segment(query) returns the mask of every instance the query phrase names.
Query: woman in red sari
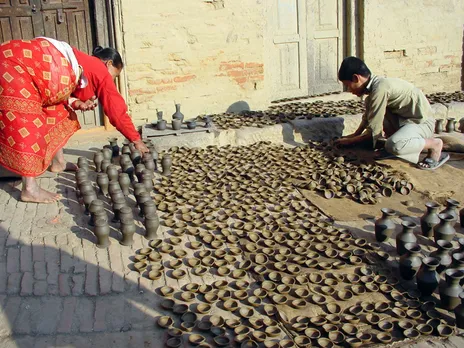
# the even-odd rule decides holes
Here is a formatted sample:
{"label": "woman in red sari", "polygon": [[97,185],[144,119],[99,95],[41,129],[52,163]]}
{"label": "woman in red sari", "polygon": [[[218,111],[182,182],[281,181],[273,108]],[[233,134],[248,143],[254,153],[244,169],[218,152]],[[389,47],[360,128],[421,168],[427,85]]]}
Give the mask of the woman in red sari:
{"label": "woman in red sari", "polygon": [[47,38],[37,38],[32,40],[14,40],[0,44],[0,165],[22,176],[23,184],[21,194],[21,199],[28,202],[49,203],[59,200],[60,196],[40,188],[37,183],[36,178],[49,168],[53,172],[76,169],[74,165],[65,162],[62,148],[68,140],[80,127],[74,110],[89,110],[95,108],[95,99],[98,98],[111,123],[142,152],[148,151],[135,128],[127,112],[126,104],[117,90],[113,80],[119,75],[123,67],[122,59],[115,49],[97,47],[94,58],[62,42]]}

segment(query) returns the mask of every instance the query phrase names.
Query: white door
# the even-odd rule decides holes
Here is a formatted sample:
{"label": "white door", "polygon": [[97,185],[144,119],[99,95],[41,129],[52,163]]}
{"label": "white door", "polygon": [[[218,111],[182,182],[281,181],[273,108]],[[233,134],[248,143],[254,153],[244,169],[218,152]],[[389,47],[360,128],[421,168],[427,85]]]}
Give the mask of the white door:
{"label": "white door", "polygon": [[308,95],[306,32],[306,0],[266,0],[268,13],[267,29],[268,37],[266,48],[268,56],[267,69],[267,76],[270,82],[269,86],[272,100],[290,97],[303,96]]}
{"label": "white door", "polygon": [[342,0],[308,0],[308,54],[309,92],[311,95],[342,90],[342,84],[338,82],[337,73],[343,57],[343,13]]}

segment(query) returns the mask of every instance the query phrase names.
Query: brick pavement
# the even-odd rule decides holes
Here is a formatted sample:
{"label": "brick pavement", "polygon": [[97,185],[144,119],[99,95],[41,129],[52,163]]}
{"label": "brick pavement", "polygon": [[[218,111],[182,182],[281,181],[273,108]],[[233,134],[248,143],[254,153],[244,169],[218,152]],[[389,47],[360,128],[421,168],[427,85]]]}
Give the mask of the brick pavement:
{"label": "brick pavement", "polygon": [[162,331],[154,329],[155,317],[161,314],[147,309],[158,307],[159,297],[153,290],[161,285],[151,281],[140,291],[138,274],[129,270],[127,265],[131,263],[129,256],[134,255],[136,250],[147,243],[140,235],[136,235],[137,243],[132,247],[121,247],[113,237],[111,248],[102,250],[95,247],[95,238],[87,226],[88,217],[83,215],[83,208],[77,204],[72,187],[73,177],[69,174],[63,174],[58,177],[40,179],[41,186],[63,194],[64,199],[53,205],[38,205],[18,201],[20,187],[13,182],[0,181],[0,203],[4,208],[0,213],[0,347],[38,347],[71,346],[75,347],[108,346],[123,347],[141,344],[147,347],[159,347]]}

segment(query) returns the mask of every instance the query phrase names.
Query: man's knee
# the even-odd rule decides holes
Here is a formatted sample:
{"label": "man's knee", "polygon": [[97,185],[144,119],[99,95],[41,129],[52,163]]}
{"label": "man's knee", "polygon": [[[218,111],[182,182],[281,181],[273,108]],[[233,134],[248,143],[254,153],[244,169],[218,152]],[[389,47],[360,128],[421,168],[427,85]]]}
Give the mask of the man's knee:
{"label": "man's knee", "polygon": [[408,140],[404,139],[396,139],[393,137],[391,137],[387,139],[385,146],[385,150],[390,153],[394,155],[401,155],[404,148]]}

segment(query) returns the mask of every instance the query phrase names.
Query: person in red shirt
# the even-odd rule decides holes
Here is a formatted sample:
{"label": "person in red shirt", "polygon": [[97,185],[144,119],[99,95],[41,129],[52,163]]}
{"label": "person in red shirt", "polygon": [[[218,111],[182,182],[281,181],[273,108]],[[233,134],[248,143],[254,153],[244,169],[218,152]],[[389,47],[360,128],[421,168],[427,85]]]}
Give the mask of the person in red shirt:
{"label": "person in red shirt", "polygon": [[113,81],[120,73],[123,67],[121,56],[115,49],[97,47],[94,52],[94,56],[90,56],[70,46],[66,43],[47,38],[38,38],[31,40],[14,40],[2,43],[0,47],[0,164],[7,169],[22,176],[23,185],[20,199],[27,202],[52,203],[59,199],[60,195],[45,190],[39,187],[36,178],[48,169],[53,172],[77,169],[74,164],[66,163],[62,149],[71,135],[80,128],[76,115],[74,110],[90,110],[95,108],[95,100],[98,99],[110,121],[121,133],[134,143],[136,148],[143,153],[149,151],[142,141],[127,112],[127,108]]}

